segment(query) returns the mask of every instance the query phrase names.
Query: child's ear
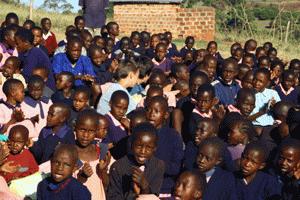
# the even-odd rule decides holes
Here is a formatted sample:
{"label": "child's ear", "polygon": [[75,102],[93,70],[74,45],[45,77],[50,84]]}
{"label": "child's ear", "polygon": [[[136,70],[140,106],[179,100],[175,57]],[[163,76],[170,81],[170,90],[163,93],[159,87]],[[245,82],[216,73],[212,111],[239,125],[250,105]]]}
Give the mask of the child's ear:
{"label": "child's ear", "polygon": [[263,162],[259,168],[261,170],[265,168],[266,167],[266,163],[264,161],[264,164]]}
{"label": "child's ear", "polygon": [[198,200],[202,199],[202,195],[201,191],[197,190],[196,190],[194,194],[194,199]]}

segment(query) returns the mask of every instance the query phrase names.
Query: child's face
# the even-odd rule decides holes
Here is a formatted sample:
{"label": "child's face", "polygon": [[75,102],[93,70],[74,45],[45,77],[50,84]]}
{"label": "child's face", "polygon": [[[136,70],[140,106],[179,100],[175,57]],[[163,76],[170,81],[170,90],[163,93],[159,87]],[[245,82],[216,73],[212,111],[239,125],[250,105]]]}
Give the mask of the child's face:
{"label": "child's face", "polygon": [[76,62],[79,58],[81,56],[82,46],[80,43],[76,42],[70,42],[72,43],[68,44],[67,43],[66,52],[70,61],[72,62]]}
{"label": "child's face", "polygon": [[275,74],[275,78],[279,78],[281,76],[282,72],[282,70],[280,66],[275,66],[277,67],[273,68],[272,72]]}
{"label": "child's face", "polygon": [[197,189],[195,177],[190,174],[186,173],[182,173],[176,182],[174,193],[175,199],[186,200],[197,200],[202,198],[202,192]]}
{"label": "child's face", "polygon": [[133,35],[135,36],[131,37],[131,41],[134,47],[135,47],[140,44],[140,39],[139,35]]}
{"label": "child's face", "polygon": [[97,138],[103,139],[105,138],[107,134],[108,128],[109,125],[107,120],[105,119],[101,119],[103,118],[99,119],[99,123],[96,135]]}
{"label": "child's face", "polygon": [[233,56],[237,61],[240,61],[241,60],[243,56],[243,52],[238,50],[237,52],[236,50]]}
{"label": "child's face", "polygon": [[229,145],[233,145],[234,146],[239,144],[243,144],[245,139],[245,134],[241,133],[238,127],[238,125],[236,125],[232,127],[228,134],[228,141]]}
{"label": "child's face", "polygon": [[197,158],[197,162],[198,168],[202,173],[204,173],[212,169],[216,166],[221,162],[221,158],[218,155],[218,153],[216,149],[211,145],[206,145],[201,147],[200,147]]}
{"label": "child's face", "polygon": [[246,74],[242,81],[242,88],[246,88],[251,89],[253,88],[253,80],[254,78],[253,74]]}
{"label": "child's face", "polygon": [[41,69],[35,69],[32,71],[32,75],[37,75],[41,77],[44,81],[45,83],[48,79],[47,73],[43,70]]}
{"label": "child's face", "polygon": [[121,43],[120,49],[124,52],[127,52],[130,48],[130,41],[128,40],[123,40]]}
{"label": "child's face", "polygon": [[283,174],[292,175],[292,174],[299,163],[300,161],[300,151],[290,147],[287,147],[280,150],[280,154],[278,162],[279,168]]}
{"label": "child's face", "polygon": [[189,39],[186,44],[186,45],[188,49],[192,49],[194,45],[194,40],[193,39]]}
{"label": "child's face", "polygon": [[201,77],[195,77],[192,81],[191,79],[190,90],[193,97],[194,98],[196,98],[197,94],[197,91],[200,86],[205,83],[203,78]]}
{"label": "child's face", "polygon": [[158,61],[162,61],[166,56],[167,52],[165,47],[160,46],[160,47],[155,50],[156,58]]}
{"label": "child's face", "polygon": [[58,183],[62,182],[63,181],[72,176],[72,175],[76,168],[76,163],[72,157],[71,153],[66,151],[61,151],[60,154],[58,154],[51,159],[51,176],[54,181]]}
{"label": "child's face", "polygon": [[160,128],[163,124],[164,122],[167,118],[167,113],[166,108],[164,108],[162,104],[160,102],[156,102],[152,101],[148,106],[147,104],[146,112],[146,116],[150,123],[154,125],[155,128]]}
{"label": "child's face", "polygon": [[243,116],[249,116],[253,110],[255,106],[255,99],[252,95],[248,95],[240,101],[238,98],[237,102],[238,102],[237,104],[240,111]]}
{"label": "child's face", "polygon": [[37,100],[41,98],[43,94],[44,85],[39,83],[35,83],[31,85],[28,85],[28,88],[29,94],[33,99]]}
{"label": "child's face", "polygon": [[244,177],[248,177],[256,174],[256,172],[264,168],[265,164],[262,156],[259,151],[252,149],[253,150],[249,149],[251,150],[245,151],[243,153],[241,159],[241,170]]}
{"label": "child's face", "polygon": [[15,35],[15,31],[11,31],[5,38],[4,36],[4,41],[7,43],[10,48],[15,48],[16,46]]}
{"label": "child's face", "polygon": [[15,37],[16,47],[19,53],[25,53],[28,49],[28,42],[23,41],[17,36]]}
{"label": "child's face", "polygon": [[263,49],[262,49],[256,52],[256,58],[258,59],[263,56],[266,56],[266,51]]}
{"label": "child's face", "polygon": [[24,148],[28,141],[28,137],[27,139],[22,132],[18,131],[15,132],[9,135],[9,137],[8,146],[11,154],[15,155],[20,153]]}
{"label": "child's face", "polygon": [[217,45],[213,43],[207,48],[209,49],[207,49],[210,54],[212,55],[216,54],[217,50]]}
{"label": "child's face", "polygon": [[133,143],[132,146],[133,154],[138,164],[143,165],[148,160],[152,157],[156,149],[156,143],[155,138],[154,136],[150,134],[145,133],[143,134],[139,134],[139,135]]}
{"label": "child's face", "polygon": [[2,72],[3,76],[7,78],[12,77],[15,72],[16,72],[16,66],[15,66],[16,64],[13,60],[7,59],[5,63],[2,68]]}
{"label": "child's face", "polygon": [[90,45],[91,47],[92,39],[93,39],[91,35],[90,34],[86,34],[83,38],[83,43],[85,48],[88,49],[89,49]]}
{"label": "child's face", "polygon": [[114,36],[118,36],[119,34],[119,25],[116,25],[116,24],[111,27],[113,28],[109,30],[109,33]]}
{"label": "child's face", "polygon": [[97,129],[97,124],[91,119],[85,119],[81,121],[76,123],[75,128],[76,138],[78,142],[81,147],[86,147],[90,145],[94,140],[96,135]]}
{"label": "child's face", "polygon": [[129,100],[122,98],[117,99],[115,102],[112,102],[110,103],[111,111],[110,111],[113,116],[118,120],[120,121],[125,115],[127,111],[129,102],[127,101]]}
{"label": "child's face", "polygon": [[76,111],[80,111],[84,109],[86,107],[88,107],[88,102],[89,100],[86,94],[82,92],[76,92],[74,95],[73,102],[73,106]]}
{"label": "child's face", "polygon": [[51,106],[49,109],[47,117],[47,127],[52,127],[50,128],[61,125],[65,120],[65,116],[62,115],[64,115],[61,107],[57,106]]}
{"label": "child's face", "polygon": [[42,24],[42,29],[46,30],[44,31],[49,31],[51,29],[51,25],[52,25],[50,20],[45,20]]}
{"label": "child's face", "polygon": [[208,66],[205,67],[208,73],[209,79],[212,80],[215,78],[216,70],[217,66],[217,62],[214,60],[209,60],[208,62]]}
{"label": "child's face", "polygon": [[160,39],[157,35],[157,37],[152,37],[150,42],[150,46],[154,49],[155,49],[157,45],[160,41]]}
{"label": "child's face", "polygon": [[80,19],[76,21],[75,26],[79,31],[80,29],[80,31],[84,29],[85,25],[85,21],[81,19]]}
{"label": "child's face", "polygon": [[181,69],[177,74],[177,76],[179,80],[183,80],[188,81],[189,79],[190,74],[188,68],[186,67],[182,68]]}
{"label": "child's face", "polygon": [[67,88],[68,86],[70,81],[69,81],[67,76],[65,75],[58,75],[56,82],[56,86],[57,90],[61,90]]}
{"label": "child's face", "polygon": [[213,104],[213,102],[214,98],[210,92],[206,91],[205,91],[200,94],[198,94],[197,101],[197,106],[200,112],[204,113],[208,113],[211,108],[212,108]]}
{"label": "child's face", "polygon": [[265,68],[269,69],[270,67],[270,62],[266,59],[265,59],[261,60],[261,62],[259,64],[260,69],[261,68]]}
{"label": "child's face", "polygon": [[237,74],[237,71],[235,66],[233,66],[235,65],[231,63],[226,66],[224,66],[224,68],[222,72],[222,78],[226,83],[230,83],[232,80],[233,82],[233,80]]}
{"label": "child's face", "polygon": [[189,95],[190,93],[189,85],[187,84],[183,86],[180,88],[180,95],[183,97],[185,97]]}
{"label": "child's face", "polygon": [[15,89],[13,92],[13,97],[15,101],[19,103],[23,102],[25,94],[24,89],[24,88],[23,84],[19,84]]}
{"label": "child's face", "polygon": [[253,83],[253,88],[258,92],[263,92],[264,90],[268,85],[269,81],[266,75],[262,73],[258,73],[254,76]]}
{"label": "child's face", "polygon": [[102,38],[100,38],[96,40],[95,43],[95,44],[101,48],[104,48],[105,46],[105,40]]}
{"label": "child's face", "polygon": [[106,55],[104,53],[97,51],[95,51],[91,56],[92,63],[96,66],[101,66],[99,65],[103,64],[106,59]]}
{"label": "child's face", "polygon": [[199,62],[203,62],[204,58],[207,54],[205,50],[201,50],[197,51],[197,53],[196,62],[201,63]]}
{"label": "child's face", "polygon": [[33,36],[34,34],[34,38],[33,45],[36,46],[37,46],[41,44],[43,39],[42,36],[42,32],[40,30],[34,29],[33,31],[32,29]]}
{"label": "child's face", "polygon": [[245,57],[244,59],[243,57],[242,63],[245,64],[251,69],[253,68],[254,64],[253,58],[249,57]]}
{"label": "child's face", "polygon": [[295,83],[295,76],[291,74],[289,75],[283,79],[282,86],[285,90],[289,90],[290,88],[294,87]]}
{"label": "child's face", "polygon": [[213,133],[213,127],[212,129],[211,124],[205,121],[201,121],[200,123],[199,121],[197,128],[196,127],[195,138],[195,144],[198,146],[203,140],[216,134],[217,133]]}

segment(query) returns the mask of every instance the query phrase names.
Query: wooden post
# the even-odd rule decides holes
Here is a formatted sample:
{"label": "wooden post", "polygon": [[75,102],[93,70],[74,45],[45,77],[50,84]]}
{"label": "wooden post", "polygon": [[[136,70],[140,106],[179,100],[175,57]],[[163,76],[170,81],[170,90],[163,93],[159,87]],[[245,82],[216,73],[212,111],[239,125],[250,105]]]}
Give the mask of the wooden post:
{"label": "wooden post", "polygon": [[30,0],[29,11],[29,19],[33,20],[33,1],[35,0]]}

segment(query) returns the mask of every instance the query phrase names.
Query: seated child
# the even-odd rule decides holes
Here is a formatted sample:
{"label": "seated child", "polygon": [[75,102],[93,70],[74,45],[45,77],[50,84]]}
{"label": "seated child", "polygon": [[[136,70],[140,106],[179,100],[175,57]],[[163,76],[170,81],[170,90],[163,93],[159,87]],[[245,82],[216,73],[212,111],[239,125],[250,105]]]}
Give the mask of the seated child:
{"label": "seated child", "polygon": [[168,58],[166,58],[167,50],[166,44],[160,43],[156,45],[155,51],[155,55],[152,61],[154,65],[153,69],[157,68],[162,70],[167,74],[169,74],[171,71],[172,60],[171,60]]}
{"label": "seated child", "polygon": [[41,43],[43,43],[43,39],[42,34],[43,36],[43,31],[40,27],[36,26],[35,27],[31,29],[32,33],[34,37],[33,43],[34,47],[40,48],[46,55],[48,55],[48,51],[46,47]]}
{"label": "seated child", "polygon": [[50,160],[57,145],[61,143],[68,144],[75,144],[75,139],[74,134],[71,127],[67,126],[67,122],[70,116],[70,110],[68,106],[62,103],[55,103],[50,106],[48,113],[46,126],[42,129],[38,138],[37,142],[34,143],[30,150],[33,154],[37,162],[40,164]]}
{"label": "seated child", "polygon": [[173,87],[174,90],[178,90],[179,92],[180,93],[176,94],[176,102],[180,101],[181,99],[186,97],[190,94],[189,83],[187,81],[181,80],[176,83],[175,84]]}
{"label": "seated child", "polygon": [[218,166],[222,163],[225,149],[226,149],[225,145],[222,140],[216,137],[208,138],[202,141],[200,145],[197,158],[197,162],[198,168],[201,173],[205,174],[207,185],[206,190],[203,195],[203,200],[217,200],[221,199],[232,200],[237,200],[235,182],[233,174],[222,169]]}
{"label": "seated child", "polygon": [[241,87],[244,88],[252,89],[253,88],[253,84],[254,74],[252,70],[251,70],[247,72],[243,78],[241,82]]}
{"label": "seated child", "polygon": [[205,178],[202,174],[197,171],[184,171],[179,177],[176,182],[174,193],[175,199],[186,200],[201,200],[205,191],[207,183],[206,182]]}
{"label": "seated child", "polygon": [[98,126],[98,115],[95,111],[87,110],[88,111],[83,111],[78,115],[75,126],[76,140],[76,148],[78,152],[79,161],[78,164],[78,168],[75,173],[77,179],[85,185],[91,193],[93,200],[97,200],[101,199],[105,200],[105,191],[103,185],[107,180],[106,175],[108,165],[110,161],[109,157],[104,154],[103,159],[100,155],[102,154],[102,149],[96,144],[94,142]]}
{"label": "seated child", "polygon": [[281,192],[279,183],[276,178],[270,175],[263,172],[262,171],[266,165],[266,163],[268,156],[267,150],[262,143],[258,142],[253,142],[248,144],[242,154],[241,161],[240,171],[236,175],[236,187],[237,195],[238,199],[257,200],[279,200]]}
{"label": "seated child", "polygon": [[225,59],[222,64],[222,68],[221,77],[216,80],[211,84],[215,87],[216,98],[220,99],[219,100],[219,103],[224,104],[222,105],[227,106],[234,103],[234,100],[240,88],[239,84],[235,81],[235,77],[237,76],[238,72],[238,66],[237,62],[233,59],[228,58],[230,59]]}
{"label": "seated child", "polygon": [[218,51],[218,47],[217,42],[213,41],[211,41],[207,44],[207,48],[206,48],[209,54],[216,58],[217,62],[217,74],[220,75],[220,67],[222,66],[223,58],[219,52]]}
{"label": "seated child", "polygon": [[130,40],[132,48],[133,51],[138,53],[142,55],[143,54],[145,53],[145,49],[141,46],[141,36],[139,32],[138,31],[134,31],[131,33]]}
{"label": "seated child", "polygon": [[294,72],[290,70],[285,70],[282,75],[282,79],[281,83],[274,88],[278,93],[279,96],[282,101],[286,101],[295,104],[293,105],[297,105],[299,102],[298,97],[299,99],[299,92],[295,87],[296,76]]}
{"label": "seated child", "polygon": [[149,87],[146,94],[146,97],[142,98],[138,105],[138,107],[145,107],[147,103],[149,100],[150,99],[155,96],[161,96],[165,95],[163,93],[163,89],[161,87],[154,85],[153,85]]}
{"label": "seated child", "polygon": [[109,22],[108,24],[107,22],[106,28],[107,26],[108,36],[109,38],[113,39],[114,44],[115,44],[120,40],[116,37],[119,36],[119,25],[115,22]]}
{"label": "seated child", "polygon": [[281,61],[273,61],[271,64],[270,71],[271,69],[271,87],[273,87],[279,85],[282,78],[282,74],[284,71],[284,67],[285,67],[283,62]]}
{"label": "seated child", "polygon": [[183,150],[183,142],[179,133],[174,129],[169,127],[166,123],[166,121],[169,117],[167,100],[161,96],[155,96],[150,99],[146,106],[146,116],[149,122],[154,125],[156,129],[156,133],[159,139],[157,145],[156,154],[155,152],[156,157],[164,161],[166,169],[164,176],[164,180],[160,192],[160,198],[166,198],[171,196],[172,189],[175,185],[174,178],[179,174],[184,153]]}
{"label": "seated child", "polygon": [[21,105],[25,118],[27,118],[32,119],[32,120],[34,124],[37,135],[29,135],[32,137],[37,138],[39,134],[43,127],[45,127],[47,122],[47,114],[49,109],[52,104],[52,102],[49,98],[42,96],[45,83],[41,77],[36,75],[34,75],[29,78],[28,85],[28,95],[24,98],[24,102]]}
{"label": "seated child", "polygon": [[[160,38],[158,34],[152,34],[150,39],[150,43],[143,41],[144,45],[146,44],[145,43],[149,45],[148,49],[146,46],[145,47],[146,50],[145,55],[151,59],[153,59],[155,56],[155,50],[157,46],[160,42]],[[142,34],[142,39],[146,39],[143,37],[149,34]]]}
{"label": "seated child", "polygon": [[44,86],[43,95],[41,95],[49,98],[51,98],[51,97],[54,93],[55,92],[46,85],[46,84],[48,80],[49,72],[48,68],[44,67],[40,66],[42,67],[37,67],[33,69],[32,74],[32,75],[36,75],[40,76],[43,80],[45,84]]}
{"label": "seated child", "polygon": [[158,143],[158,139],[155,128],[151,124],[147,123],[141,123],[133,129],[131,149],[132,153],[128,154],[113,164],[110,169],[109,178],[109,184],[107,192],[107,199],[110,200],[136,199],[139,195],[146,194],[154,194],[158,196],[162,185],[165,166],[163,162],[155,157],[154,156]]}
{"label": "seated child", "polygon": [[48,18],[42,18],[41,21],[41,25],[43,32],[43,38],[45,42],[45,44],[44,44],[48,51],[48,54],[51,58],[54,54],[55,50],[57,47],[57,42],[56,37],[54,33],[50,31],[51,27],[51,20]]}
{"label": "seated child", "polygon": [[[87,52],[90,47],[92,43],[93,37],[91,33],[90,34],[89,30],[83,29],[81,32],[81,38],[83,42],[83,47],[85,50],[85,52]],[[88,54],[84,54],[86,55]]]}
{"label": "seated child", "polygon": [[190,51],[192,51],[194,55],[196,53],[196,49],[194,47],[195,41],[194,37],[190,36],[189,36],[187,37],[186,37],[185,41],[185,45],[180,51],[181,58],[182,57],[184,58],[185,57],[187,52]]}
{"label": "seated child", "polygon": [[75,79],[74,75],[70,72],[62,72],[56,76],[56,87],[57,91],[51,96],[51,101],[52,99],[53,103],[63,103],[67,105],[71,108],[73,104],[73,100],[72,99],[74,91],[73,88]]}
{"label": "seated child", "polygon": [[188,66],[184,64],[173,64],[171,67],[171,72],[172,78],[173,76],[176,81],[174,82],[182,80],[188,81],[189,79],[190,74],[189,71]]}
{"label": "seated child", "polygon": [[7,183],[8,183],[13,180],[28,176],[32,174],[33,174],[39,170],[39,168],[33,156],[30,152],[26,147],[28,145],[29,141],[29,132],[27,128],[25,126],[21,125],[15,125],[10,129],[9,133],[8,148],[9,146],[10,153],[7,157],[2,166],[3,168],[3,165],[9,165],[9,167],[13,170],[9,172],[4,172],[0,171],[0,176],[4,177]]}
{"label": "seated child", "polygon": [[76,16],[74,20],[74,24],[75,28],[79,31],[83,31],[85,28],[85,21],[83,16]]}
{"label": "seated child", "polygon": [[8,26],[1,30],[2,40],[0,43],[0,55],[2,55],[0,61],[0,68],[3,66],[7,58],[13,56],[17,57],[18,55],[18,51],[17,51],[15,42],[14,37],[15,34],[18,29],[18,26],[12,25]]}
{"label": "seated child", "polygon": [[255,64],[253,55],[248,53],[245,53],[242,60],[242,64],[246,64],[250,69],[251,70],[252,70],[257,67],[256,66]]}
{"label": "seated child", "polygon": [[37,193],[37,200],[49,200],[53,199],[76,200],[91,200],[91,194],[89,190],[74,178],[72,176],[73,172],[77,169],[78,153],[76,148],[74,145],[66,144],[59,144],[55,150],[51,159],[51,176],[45,179],[38,184]]}
{"label": "seated child", "polygon": [[203,62],[203,66],[202,64],[201,69],[203,69],[203,71],[207,73],[208,76],[210,81],[212,82],[216,79],[217,69],[217,59],[213,56],[209,54],[205,56]]}

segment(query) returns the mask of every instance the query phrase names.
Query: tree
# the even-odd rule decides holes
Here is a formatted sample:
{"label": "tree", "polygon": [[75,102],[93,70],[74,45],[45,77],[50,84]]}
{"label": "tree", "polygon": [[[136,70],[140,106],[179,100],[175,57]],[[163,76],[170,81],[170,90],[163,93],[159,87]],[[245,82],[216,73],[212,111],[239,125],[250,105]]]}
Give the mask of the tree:
{"label": "tree", "polygon": [[74,7],[69,3],[65,0],[45,0],[42,6],[40,7],[56,12],[72,13],[71,12],[71,11]]}

